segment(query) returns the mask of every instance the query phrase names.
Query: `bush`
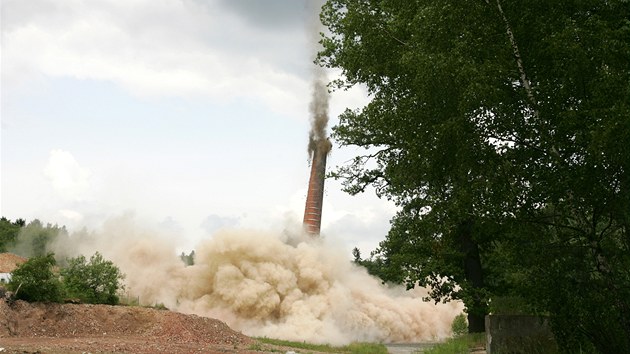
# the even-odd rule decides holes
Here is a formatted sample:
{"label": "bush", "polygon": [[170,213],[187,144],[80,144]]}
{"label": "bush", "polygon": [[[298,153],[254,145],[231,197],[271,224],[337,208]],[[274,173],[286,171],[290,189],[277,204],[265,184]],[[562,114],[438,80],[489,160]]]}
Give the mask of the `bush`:
{"label": "bush", "polygon": [[455,317],[452,323],[451,327],[454,337],[459,337],[464,335],[468,333],[468,326],[466,318],[466,316],[462,313]]}
{"label": "bush", "polygon": [[61,285],[58,276],[53,273],[53,268],[56,264],[54,254],[50,253],[45,256],[33,257],[21,265],[12,272],[12,276],[8,286],[15,294],[16,298],[31,302],[42,302],[46,301],[57,302],[61,301]]}
{"label": "bush", "polygon": [[116,304],[119,302],[118,291],[124,287],[121,283],[124,278],[124,274],[110,261],[103,258],[101,254],[97,252],[91,257],[89,263],[84,256],[68,259],[68,266],[62,270],[63,282],[67,296],[80,299],[83,302],[97,304]]}
{"label": "bush", "polygon": [[536,313],[528,307],[529,306],[523,298],[519,296],[496,296],[491,299],[489,306],[489,310],[491,314],[500,315],[526,315]]}

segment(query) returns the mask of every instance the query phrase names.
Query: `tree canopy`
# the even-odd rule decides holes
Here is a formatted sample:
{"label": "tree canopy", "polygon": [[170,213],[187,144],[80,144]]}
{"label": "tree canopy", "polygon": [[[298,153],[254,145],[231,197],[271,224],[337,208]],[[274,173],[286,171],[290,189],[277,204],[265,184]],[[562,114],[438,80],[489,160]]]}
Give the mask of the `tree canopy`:
{"label": "tree canopy", "polygon": [[22,219],[18,219],[12,222],[5,217],[0,217],[0,252],[6,252],[10,246],[12,246],[17,238],[20,230],[25,224],[25,221]]}
{"label": "tree canopy", "polygon": [[61,300],[62,296],[58,274],[54,274],[54,267],[56,263],[53,253],[43,256],[39,256],[31,258],[14,270],[10,281],[7,286],[15,292],[16,298],[31,302],[39,302],[46,301],[57,302]]}
{"label": "tree canopy", "polygon": [[67,296],[77,298],[86,303],[105,304],[117,304],[119,301],[118,292],[123,288],[122,281],[125,276],[120,271],[118,267],[111,261],[105,260],[99,252],[96,252],[88,262],[83,255],[73,258],[67,260],[67,266],[62,269],[61,273],[64,287]]}
{"label": "tree canopy", "polygon": [[[627,229],[630,216],[630,48],[630,3],[626,1],[517,2],[497,0],[475,1],[329,0],[322,9],[321,20],[330,31],[322,39],[323,48],[318,58],[321,65],[342,70],[343,78],[333,83],[339,89],[358,84],[367,86],[372,101],[360,110],[345,110],[332,134],[338,143],[369,148],[366,153],[333,173],[351,194],[362,192],[369,185],[374,186],[378,195],[395,201],[401,208],[378,252],[397,279],[408,279],[408,285],[430,285],[435,300],[462,299],[467,307],[471,331],[483,330],[481,320],[493,298],[506,294],[524,297],[531,311],[551,314],[556,335],[565,349],[590,344],[602,352],[630,352],[630,236]],[[569,333],[567,327],[570,322],[579,328]],[[597,295],[605,288],[608,296]]]}
{"label": "tree canopy", "polygon": [[[124,288],[122,282],[125,276],[113,262],[105,259],[98,251],[88,260],[82,255],[72,258],[62,258],[58,264],[55,255],[49,250],[60,247],[63,242],[70,242],[70,238],[65,228],[49,224],[45,226],[37,218],[27,224],[22,218],[12,222],[3,216],[0,220],[0,252],[9,250],[23,257],[29,257],[28,261],[16,268],[13,272],[8,287],[16,293],[18,299],[35,302],[40,301],[49,301],[56,302],[69,298],[87,303],[118,304],[118,292]],[[85,237],[86,231],[78,234],[73,234],[73,238]],[[194,255],[194,250],[188,257],[192,263]]]}
{"label": "tree canopy", "polygon": [[27,223],[22,218],[12,222],[3,217],[0,221],[0,251],[9,251],[25,257],[44,256],[53,251],[52,247],[56,240],[68,237],[68,233],[64,226],[53,225],[49,223],[45,225],[39,220],[35,219]]}

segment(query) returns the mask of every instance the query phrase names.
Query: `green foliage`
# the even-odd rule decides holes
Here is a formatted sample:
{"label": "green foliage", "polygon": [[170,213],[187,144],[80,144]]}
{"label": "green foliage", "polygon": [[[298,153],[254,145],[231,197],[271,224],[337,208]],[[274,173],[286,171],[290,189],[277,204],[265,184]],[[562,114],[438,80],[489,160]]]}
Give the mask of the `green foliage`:
{"label": "green foliage", "polygon": [[[353,263],[360,266],[364,267],[368,272],[370,274],[381,279],[384,282],[388,281],[392,283],[395,276],[387,272],[391,269],[386,266],[386,260],[378,255],[372,254],[370,258],[366,259],[361,258],[360,250],[355,247],[352,252],[353,254]],[[401,281],[397,279],[399,284]]]}
{"label": "green foliage", "polygon": [[84,303],[105,304],[116,304],[119,302],[118,293],[123,287],[121,283],[124,278],[124,276],[116,266],[110,261],[103,258],[101,254],[97,252],[92,256],[88,263],[84,256],[68,259],[68,265],[61,272],[66,293],[69,297],[81,299]]}
{"label": "green foliage", "polygon": [[60,237],[67,237],[67,230],[62,226],[48,224],[44,225],[40,220],[35,219],[22,227],[21,227],[17,236],[10,245],[9,250],[14,253],[27,258],[43,256],[53,251],[52,244]]}
{"label": "green foliage", "polygon": [[490,312],[497,315],[521,315],[532,314],[535,312],[522,296],[496,296],[491,299],[489,306]]}
{"label": "green foliage", "polygon": [[[88,263],[84,256],[63,260],[61,269],[62,281],[51,271],[57,264],[54,257],[50,250],[54,248],[56,242],[69,242],[68,233],[64,227],[48,224],[44,226],[41,221],[35,219],[27,224],[22,218],[12,222],[3,217],[0,221],[0,251],[9,250],[24,257],[31,257],[28,261],[13,272],[9,287],[15,291],[19,289],[17,297],[29,301],[60,301],[63,296],[79,299],[83,302],[113,304],[119,303],[117,292],[123,288],[121,282],[125,277],[111,261],[104,260],[98,252],[91,257]],[[80,237],[89,237],[85,230]],[[194,257],[194,251],[189,257]]]}
{"label": "green foliage", "polygon": [[[344,112],[334,130],[334,138],[343,145],[356,145],[372,149],[369,155],[357,157],[350,165],[341,167],[332,175],[342,179],[346,190],[351,193],[363,192],[368,184],[374,186],[378,194],[396,202],[402,209],[392,222],[392,228],[380,250],[395,280],[406,279],[408,286],[431,285],[434,300],[462,299],[476,320],[471,329],[482,330],[482,319],[486,312],[486,291],[491,284],[485,284],[484,275],[496,270],[485,268],[481,261],[491,249],[486,246],[491,242],[484,226],[498,223],[493,218],[498,207],[490,202],[503,200],[496,191],[505,189],[504,180],[488,179],[487,175],[501,176],[507,173],[496,150],[479,131],[472,118],[474,96],[493,90],[492,83],[504,84],[507,72],[489,59],[507,53],[505,43],[496,40],[506,32],[480,2],[466,2],[456,7],[445,1],[425,1],[406,3],[394,1],[369,2],[347,1],[327,1],[321,17],[333,34],[323,39],[324,48],[319,57],[324,65],[342,69],[346,79],[338,85],[366,84],[374,98],[363,110]],[[478,63],[489,63],[481,68]]]}
{"label": "green foliage", "polygon": [[459,337],[468,333],[468,325],[466,319],[466,317],[463,313],[456,316],[453,321],[451,327],[453,334],[455,337]]}
{"label": "green foliage", "polygon": [[25,226],[25,221],[22,219],[18,219],[12,222],[3,216],[0,220],[0,253],[7,252],[9,248],[15,241],[19,233],[21,227]]}
{"label": "green foliage", "polygon": [[567,353],[591,346],[601,353],[630,352],[630,144],[630,24],[630,1],[582,1],[569,4],[539,0],[520,2],[506,0],[465,2],[384,0],[380,1],[328,0],[320,17],[329,30],[318,58],[321,65],[342,70],[344,77],[333,84],[337,89],[363,83],[371,95],[371,103],[359,110],[343,112],[332,136],[342,145],[356,145],[369,150],[332,174],[354,195],[372,185],[378,195],[395,201],[401,210],[392,221],[392,228],[378,250],[389,276],[406,280],[408,286],[431,286],[430,298],[437,300],[463,299],[468,312],[470,329],[479,328],[490,298],[518,296],[524,299],[523,310],[549,314],[559,343]]}
{"label": "green foliage", "polygon": [[550,315],[551,325],[559,345],[567,352],[581,350],[587,352],[611,353],[616,352],[630,352],[630,324],[629,320],[630,292],[630,257],[627,253],[623,233],[589,235],[575,229],[569,231],[557,226],[534,226],[530,229],[519,230],[519,235],[537,231],[538,237],[529,241],[534,244],[537,252],[525,253],[528,249],[513,249],[514,253],[519,252],[523,256],[518,260],[525,272],[527,281],[519,284],[520,293],[542,312]]}
{"label": "green foliage", "polygon": [[469,334],[448,339],[446,342],[437,344],[433,347],[422,352],[425,354],[464,354],[469,353],[471,348],[480,348],[485,347],[485,334]]}
{"label": "green foliage", "polygon": [[11,280],[8,284],[8,288],[16,293],[16,298],[31,302],[57,302],[61,300],[61,286],[58,276],[54,273],[53,269],[56,264],[54,254],[51,253],[45,256],[32,257],[13,271]]}
{"label": "green foliage", "polygon": [[248,348],[248,350],[255,351],[262,351],[266,349],[262,347],[264,346],[259,342],[258,342],[251,344]]}
{"label": "green foliage", "polygon": [[194,265],[195,251],[193,250],[187,255],[183,252],[181,253],[180,258],[184,263],[186,266],[190,266]]}

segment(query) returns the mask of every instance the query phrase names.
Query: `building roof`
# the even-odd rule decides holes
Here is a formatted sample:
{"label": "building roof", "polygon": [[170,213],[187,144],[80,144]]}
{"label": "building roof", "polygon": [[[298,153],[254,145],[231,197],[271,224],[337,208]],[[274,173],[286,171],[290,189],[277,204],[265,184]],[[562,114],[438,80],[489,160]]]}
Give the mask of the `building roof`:
{"label": "building roof", "polygon": [[0,253],[0,273],[10,273],[17,268],[17,266],[27,261],[27,258],[22,257],[11,253]]}

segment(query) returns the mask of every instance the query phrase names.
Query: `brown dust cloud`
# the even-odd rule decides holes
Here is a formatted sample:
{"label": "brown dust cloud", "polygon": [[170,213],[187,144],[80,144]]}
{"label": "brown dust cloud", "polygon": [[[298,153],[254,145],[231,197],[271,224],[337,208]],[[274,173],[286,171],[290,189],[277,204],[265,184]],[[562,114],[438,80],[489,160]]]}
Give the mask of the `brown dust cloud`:
{"label": "brown dust cloud", "polygon": [[415,342],[439,339],[450,335],[450,326],[454,317],[463,310],[460,303],[437,304],[422,301],[423,289],[405,291],[404,287],[388,287],[349,260],[349,252],[331,237],[314,238],[304,235],[299,231],[278,233],[250,230],[222,230],[195,248],[195,264],[187,267],[176,254],[176,237],[161,235],[156,231],[142,231],[133,217],[125,216],[107,221],[98,232],[71,234],[70,239],[62,240],[51,249],[60,257],[82,254],[88,256],[98,251],[118,265],[126,275],[125,281],[127,294],[145,305],[163,304],[171,310],[216,318],[224,321],[233,328],[251,336],[264,336],[283,339],[340,345],[356,341],[401,342]]}

